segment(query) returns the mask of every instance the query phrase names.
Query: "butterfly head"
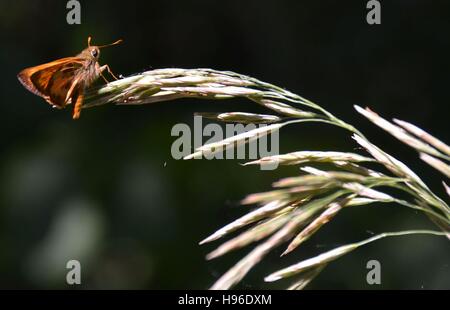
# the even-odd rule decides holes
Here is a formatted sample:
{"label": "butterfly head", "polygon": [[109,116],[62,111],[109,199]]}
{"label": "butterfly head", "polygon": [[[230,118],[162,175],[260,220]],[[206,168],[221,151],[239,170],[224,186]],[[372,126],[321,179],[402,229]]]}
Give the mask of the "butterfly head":
{"label": "butterfly head", "polygon": [[90,58],[95,61],[99,59],[100,53],[100,49],[106,47],[116,45],[121,43],[122,41],[123,40],[118,40],[115,42],[114,43],[100,46],[97,46],[91,45],[91,37],[88,37],[88,46],[81,54],[86,57]]}

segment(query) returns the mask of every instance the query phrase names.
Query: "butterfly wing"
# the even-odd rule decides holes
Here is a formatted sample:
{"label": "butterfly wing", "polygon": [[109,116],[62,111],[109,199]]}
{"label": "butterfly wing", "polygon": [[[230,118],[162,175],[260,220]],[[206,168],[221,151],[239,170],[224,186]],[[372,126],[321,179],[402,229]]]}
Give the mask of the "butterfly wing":
{"label": "butterfly wing", "polygon": [[80,71],[83,67],[83,59],[76,57],[68,57],[45,64],[25,69],[18,74],[19,81],[31,92],[42,97],[48,102],[53,105],[62,108],[67,104],[71,97],[73,92],[81,87],[80,78]]}

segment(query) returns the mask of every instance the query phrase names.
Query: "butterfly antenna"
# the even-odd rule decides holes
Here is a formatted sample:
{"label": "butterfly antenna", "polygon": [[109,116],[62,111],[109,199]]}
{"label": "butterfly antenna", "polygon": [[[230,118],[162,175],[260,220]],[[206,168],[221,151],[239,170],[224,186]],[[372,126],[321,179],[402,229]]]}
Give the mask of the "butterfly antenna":
{"label": "butterfly antenna", "polygon": [[113,43],[105,45],[99,46],[98,47],[98,48],[102,48],[111,46],[119,44],[123,42],[123,40],[121,39],[118,40]]}

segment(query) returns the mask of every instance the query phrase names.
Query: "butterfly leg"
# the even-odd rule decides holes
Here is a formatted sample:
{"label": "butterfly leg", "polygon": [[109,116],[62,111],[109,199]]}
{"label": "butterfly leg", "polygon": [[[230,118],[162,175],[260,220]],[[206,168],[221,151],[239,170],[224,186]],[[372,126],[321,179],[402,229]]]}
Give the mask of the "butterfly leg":
{"label": "butterfly leg", "polygon": [[73,113],[73,119],[77,119],[80,117],[81,109],[84,97],[82,93],[81,93],[72,97],[72,100],[75,101]]}
{"label": "butterfly leg", "polygon": [[109,82],[103,74],[104,73],[100,72],[100,75],[107,84],[109,83]]}
{"label": "butterfly leg", "polygon": [[118,79],[111,70],[109,66],[108,65],[104,65],[100,67],[100,73],[105,80],[107,79],[103,76],[102,72],[105,70],[107,70],[110,75],[116,80],[118,80]]}

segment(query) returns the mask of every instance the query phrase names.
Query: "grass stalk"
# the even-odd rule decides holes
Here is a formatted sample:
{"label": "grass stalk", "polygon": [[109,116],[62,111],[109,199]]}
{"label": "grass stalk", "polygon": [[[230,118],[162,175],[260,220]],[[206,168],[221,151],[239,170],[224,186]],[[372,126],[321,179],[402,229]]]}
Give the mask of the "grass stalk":
{"label": "grass stalk", "polygon": [[[450,241],[450,208],[445,201],[435,194],[417,174],[402,162],[372,143],[354,126],[340,119],[321,106],[296,94],[275,85],[238,73],[208,69],[186,69],[169,68],[148,71],[128,77],[86,91],[84,109],[106,104],[129,105],[149,104],[185,98],[219,100],[235,98],[245,98],[267,109],[272,114],[260,114],[238,111],[200,114],[218,121],[247,124],[254,123],[267,125],[197,148],[184,159],[190,159],[217,152],[222,152],[238,143],[248,143],[283,127],[308,122],[322,123],[345,129],[368,154],[340,151],[297,151],[261,158],[244,164],[244,166],[272,163],[291,166],[300,166],[300,175],[275,181],[271,190],[248,195],[241,204],[255,204],[256,208],[202,240],[200,244],[214,242],[240,230],[238,235],[222,244],[208,255],[208,259],[217,258],[233,250],[245,247],[254,242],[260,242],[256,247],[226,272],[212,285],[211,289],[228,289],[240,282],[254,266],[262,261],[267,254],[284,243],[289,243],[284,255],[293,255],[296,249],[327,223],[331,223],[342,208],[378,203],[389,203],[413,209],[426,215],[442,232],[417,229],[399,232],[385,232],[359,242],[346,245],[316,256],[289,267],[280,270],[266,277],[265,281],[274,281],[290,277],[296,277],[289,289],[302,289],[316,277],[328,263],[358,248],[382,238],[416,234],[445,235]],[[370,110],[355,106],[356,111],[373,123],[417,151],[421,159],[446,177],[450,177],[450,146],[415,125],[394,118],[394,124]],[[335,166],[337,171],[324,171],[315,167],[324,163]],[[395,190],[392,194],[385,194],[379,187]],[[397,198],[398,191],[406,194],[407,198]],[[368,168],[366,164],[377,163],[378,168]],[[450,188],[443,182],[444,187],[450,198]]]}

